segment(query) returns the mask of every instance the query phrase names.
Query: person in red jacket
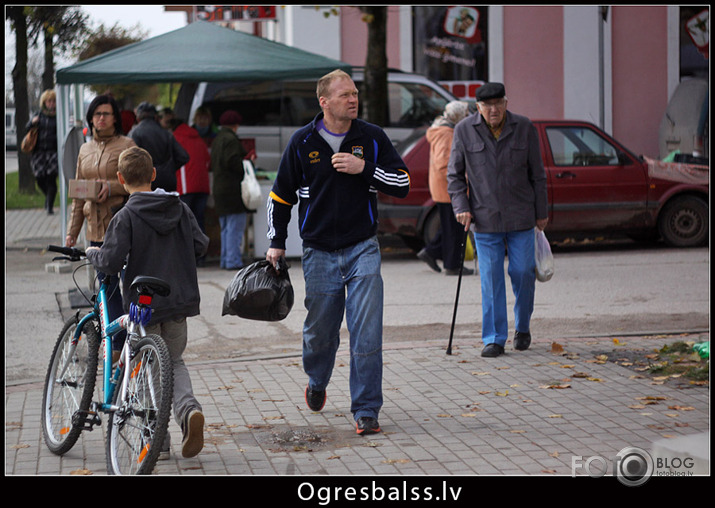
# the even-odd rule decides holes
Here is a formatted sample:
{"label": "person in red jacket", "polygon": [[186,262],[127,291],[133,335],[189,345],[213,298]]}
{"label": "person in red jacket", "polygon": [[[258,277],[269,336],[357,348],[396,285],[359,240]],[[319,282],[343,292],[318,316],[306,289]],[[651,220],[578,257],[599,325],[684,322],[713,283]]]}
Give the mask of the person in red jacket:
{"label": "person in red jacket", "polygon": [[181,120],[174,122],[173,133],[180,145],[186,150],[190,157],[189,161],[176,171],[177,189],[181,199],[189,206],[196,218],[202,230],[205,234],[204,213],[210,192],[209,174],[210,162],[210,155],[209,150],[197,131]]}

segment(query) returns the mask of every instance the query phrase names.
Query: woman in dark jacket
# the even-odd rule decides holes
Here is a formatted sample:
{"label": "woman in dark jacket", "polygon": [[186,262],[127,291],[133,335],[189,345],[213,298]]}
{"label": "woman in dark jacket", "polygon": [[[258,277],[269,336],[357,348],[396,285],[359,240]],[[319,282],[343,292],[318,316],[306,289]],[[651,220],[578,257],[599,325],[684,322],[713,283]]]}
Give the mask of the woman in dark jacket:
{"label": "woman in dark jacket", "polygon": [[33,127],[38,128],[38,139],[31,156],[31,167],[38,186],[45,195],[45,209],[48,214],[53,214],[53,207],[57,191],[58,164],[57,143],[56,98],[56,93],[52,90],[47,90],[42,93],[40,100],[40,111],[27,125],[28,130]]}

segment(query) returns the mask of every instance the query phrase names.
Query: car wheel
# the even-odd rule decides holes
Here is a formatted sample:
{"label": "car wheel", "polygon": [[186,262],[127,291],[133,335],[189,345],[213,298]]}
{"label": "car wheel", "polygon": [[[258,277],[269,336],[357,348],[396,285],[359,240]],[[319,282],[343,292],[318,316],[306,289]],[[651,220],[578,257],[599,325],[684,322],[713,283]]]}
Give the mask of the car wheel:
{"label": "car wheel", "polygon": [[429,213],[423,224],[422,231],[422,238],[424,245],[429,245],[437,236],[441,230],[441,224],[439,214],[437,209],[435,206]]}
{"label": "car wheel", "polygon": [[676,247],[694,247],[704,245],[708,239],[709,219],[708,205],[701,199],[694,196],[684,196],[675,199],[667,204],[661,212],[658,223],[660,233],[667,244]]}

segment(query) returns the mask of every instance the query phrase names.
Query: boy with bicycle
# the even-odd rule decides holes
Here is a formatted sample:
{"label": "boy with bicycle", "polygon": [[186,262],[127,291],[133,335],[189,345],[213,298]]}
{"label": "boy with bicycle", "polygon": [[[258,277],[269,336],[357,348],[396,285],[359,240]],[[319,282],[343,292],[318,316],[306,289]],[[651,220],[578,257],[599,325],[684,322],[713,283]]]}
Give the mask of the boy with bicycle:
{"label": "boy with bicycle", "polygon": [[[154,296],[151,320],[146,328],[147,333],[160,335],[168,347],[172,360],[174,375],[173,409],[176,420],[182,430],[182,456],[187,458],[197,455],[203,447],[203,434],[204,418],[201,405],[194,396],[190,376],[182,357],[187,341],[187,317],[198,315],[200,299],[196,264],[196,260],[206,253],[209,239],[201,230],[190,208],[181,201],[177,193],[167,192],[160,188],[152,191],[151,186],[156,174],[150,154],[142,148],[132,147],[120,153],[117,173],[119,181],[130,194],[128,201],[111,220],[101,247],[86,248],[87,257],[98,271],[115,274],[125,268],[122,290],[125,312],[137,297],[129,291],[129,286],[136,276],[143,275],[161,278],[172,286],[168,297]],[[168,458],[169,441],[168,436],[160,458]]]}

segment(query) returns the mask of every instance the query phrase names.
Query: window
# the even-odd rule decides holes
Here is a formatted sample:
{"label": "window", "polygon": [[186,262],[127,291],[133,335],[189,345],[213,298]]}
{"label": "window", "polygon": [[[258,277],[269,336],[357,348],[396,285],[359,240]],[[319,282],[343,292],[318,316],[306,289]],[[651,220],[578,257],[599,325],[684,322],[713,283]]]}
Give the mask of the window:
{"label": "window", "polygon": [[546,130],[549,143],[555,166],[592,166],[619,165],[617,149],[609,142],[593,130],[580,127],[553,127]]}

